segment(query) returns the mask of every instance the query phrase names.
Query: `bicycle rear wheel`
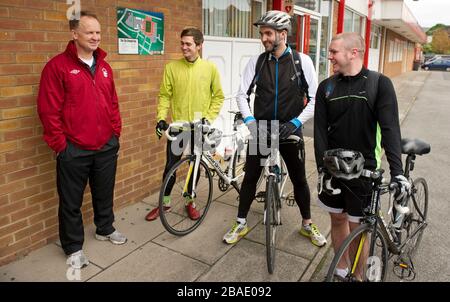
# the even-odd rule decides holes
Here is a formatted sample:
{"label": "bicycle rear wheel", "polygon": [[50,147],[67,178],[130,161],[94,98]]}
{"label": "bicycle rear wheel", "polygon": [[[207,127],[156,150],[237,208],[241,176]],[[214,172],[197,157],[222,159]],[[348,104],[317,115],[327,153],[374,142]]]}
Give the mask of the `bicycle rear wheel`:
{"label": "bicycle rear wheel", "polygon": [[361,281],[368,282],[383,282],[386,276],[388,261],[388,250],[386,240],[378,227],[374,236],[373,226],[366,224],[362,224],[352,231],[348,237],[344,241],[336,253],[329,268],[326,279],[327,282],[357,282]]}
{"label": "bicycle rear wheel", "polygon": [[[193,171],[195,156],[187,156],[181,160],[170,169],[165,178],[161,187],[159,199],[159,210],[161,221],[166,230],[172,234],[180,236],[188,234],[197,228],[203,221],[211,204],[213,187],[212,176],[207,164],[202,160],[199,165],[197,176],[195,195],[192,192],[192,186],[194,173]],[[192,207],[193,204],[198,213],[198,217],[192,216],[188,213],[188,207]]]}
{"label": "bicycle rear wheel", "polygon": [[278,220],[279,210],[277,206],[278,190],[277,184],[275,180],[274,176],[269,176],[267,180],[266,187],[266,191],[264,219],[266,231],[266,248],[268,272],[272,274],[274,269],[275,259],[276,233],[278,224]]}
{"label": "bicycle rear wheel", "polygon": [[[409,205],[411,212],[406,218],[404,222],[404,228],[406,229],[408,238],[416,232],[417,232],[410,240],[410,241],[407,245],[409,249],[411,258],[413,257],[417,251],[419,245],[421,241],[426,221],[428,209],[428,188],[426,180],[423,178],[417,178],[413,183],[411,199],[409,199],[413,201]],[[417,229],[422,228],[419,230]]]}

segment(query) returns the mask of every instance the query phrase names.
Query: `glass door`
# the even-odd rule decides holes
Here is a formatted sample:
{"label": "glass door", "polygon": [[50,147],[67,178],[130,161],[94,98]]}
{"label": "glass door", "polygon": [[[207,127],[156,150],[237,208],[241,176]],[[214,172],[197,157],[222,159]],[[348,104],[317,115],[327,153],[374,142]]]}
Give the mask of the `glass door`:
{"label": "glass door", "polygon": [[295,13],[292,19],[292,30],[291,34],[288,38],[288,43],[291,47],[291,48],[304,53],[310,56],[317,72],[319,69],[319,51],[320,47],[321,17],[319,13],[295,6]]}

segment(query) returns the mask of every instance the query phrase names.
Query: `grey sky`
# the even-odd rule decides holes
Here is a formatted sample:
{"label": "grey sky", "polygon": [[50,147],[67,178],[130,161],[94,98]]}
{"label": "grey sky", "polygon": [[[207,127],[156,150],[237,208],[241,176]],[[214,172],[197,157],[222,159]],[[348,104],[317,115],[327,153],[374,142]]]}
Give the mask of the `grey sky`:
{"label": "grey sky", "polygon": [[420,0],[416,1],[410,0],[405,0],[406,4],[410,9],[420,25],[423,27],[430,27],[438,23],[442,23],[450,26],[450,0]]}

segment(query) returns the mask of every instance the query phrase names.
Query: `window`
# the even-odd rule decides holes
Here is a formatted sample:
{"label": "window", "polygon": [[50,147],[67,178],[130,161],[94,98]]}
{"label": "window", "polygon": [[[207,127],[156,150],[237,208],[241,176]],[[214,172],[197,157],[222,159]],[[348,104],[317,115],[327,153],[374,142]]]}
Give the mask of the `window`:
{"label": "window", "polygon": [[262,16],[263,7],[266,7],[264,0],[203,0],[203,33],[206,35],[224,37],[247,38],[259,38],[259,34],[257,28],[252,25]]}
{"label": "window", "polygon": [[377,26],[373,25],[371,27],[371,31],[370,40],[371,38],[370,44],[370,48],[377,49],[379,48],[379,40],[381,36],[381,28]]}
{"label": "window", "polygon": [[389,43],[389,55],[388,62],[398,62],[403,60],[403,55],[404,41],[394,40],[390,40]]}
{"label": "window", "polygon": [[364,37],[365,31],[365,17],[361,15],[360,15],[353,11],[348,9],[345,9],[344,16],[344,32],[356,32],[360,34]]}
{"label": "window", "polygon": [[317,0],[297,0],[299,1],[294,1],[294,5],[295,5],[314,11],[319,12],[320,7],[319,2],[321,1]]}

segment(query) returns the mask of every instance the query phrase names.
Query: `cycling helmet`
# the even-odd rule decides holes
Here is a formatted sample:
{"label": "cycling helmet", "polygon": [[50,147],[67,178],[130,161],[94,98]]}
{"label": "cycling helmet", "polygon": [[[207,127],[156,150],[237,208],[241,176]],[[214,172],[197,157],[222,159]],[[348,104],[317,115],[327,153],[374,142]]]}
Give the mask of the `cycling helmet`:
{"label": "cycling helmet", "polygon": [[360,177],[364,167],[364,158],[361,152],[351,150],[339,149],[332,149],[324,152],[324,166],[328,172],[328,173],[337,178],[348,180]]}
{"label": "cycling helmet", "polygon": [[291,30],[291,17],[285,12],[274,10],[270,10],[272,11],[267,11],[261,18],[261,19],[254,23],[252,24],[255,26],[268,26],[274,29],[279,31],[284,29],[288,31],[288,34]]}

